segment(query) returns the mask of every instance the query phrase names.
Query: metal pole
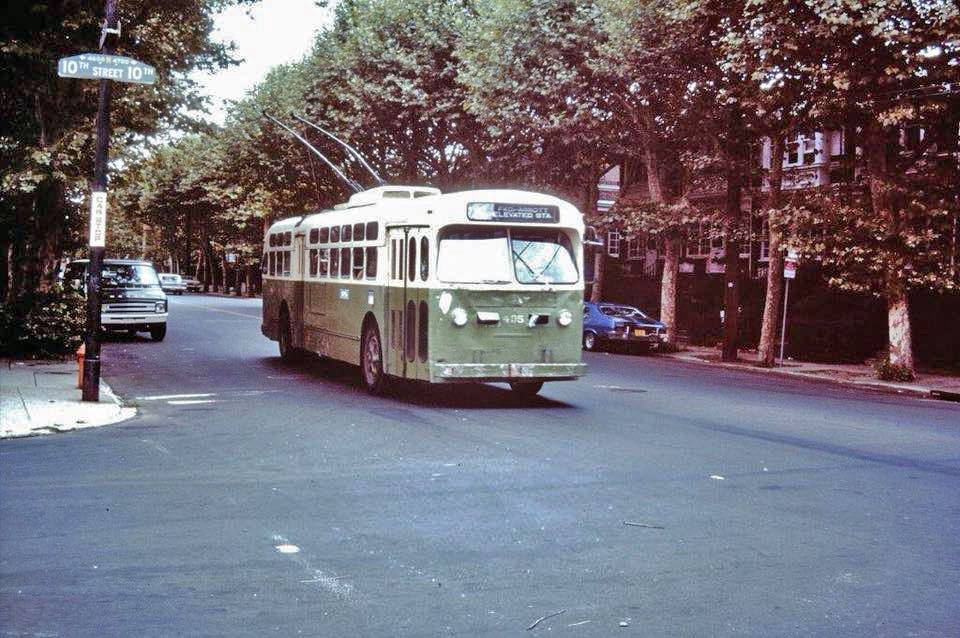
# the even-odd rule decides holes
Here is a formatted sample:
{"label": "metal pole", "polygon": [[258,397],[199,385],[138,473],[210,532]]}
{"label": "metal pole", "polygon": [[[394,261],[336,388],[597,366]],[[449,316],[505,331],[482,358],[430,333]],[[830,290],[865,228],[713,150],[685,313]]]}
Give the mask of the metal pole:
{"label": "metal pole", "polygon": [[[101,369],[99,334],[101,329],[101,274],[105,248],[92,245],[89,249],[89,267],[87,275],[87,312],[82,397],[82,401],[99,402],[100,373]],[[97,127],[94,182],[92,192],[106,193],[107,185],[106,175],[110,134],[109,107],[111,92],[111,81],[101,78],[98,90],[98,108],[96,120]],[[105,0],[105,28],[116,28],[116,0]],[[111,47],[101,47],[101,53],[112,53]]]}
{"label": "metal pole", "polygon": [[788,277],[785,281],[784,301],[783,308],[783,315],[781,331],[780,356],[780,361],[782,366],[784,355],[784,347],[787,313],[787,307],[789,292],[790,280]]}

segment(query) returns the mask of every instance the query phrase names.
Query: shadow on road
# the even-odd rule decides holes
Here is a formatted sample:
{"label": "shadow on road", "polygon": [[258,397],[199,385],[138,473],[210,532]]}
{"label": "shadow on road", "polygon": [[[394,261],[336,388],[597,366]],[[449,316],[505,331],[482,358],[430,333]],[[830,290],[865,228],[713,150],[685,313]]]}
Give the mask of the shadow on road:
{"label": "shadow on road", "polygon": [[[578,406],[540,396],[526,397],[518,395],[503,384],[476,383],[452,384],[434,384],[406,380],[392,379],[387,389],[379,399],[398,401],[410,405],[438,407],[488,409],[515,409],[521,407],[556,409],[570,409]],[[286,363],[278,357],[261,358],[260,364],[279,375],[295,375],[303,380],[337,385],[346,390],[367,395],[360,381],[360,373],[357,366],[308,354],[301,361]],[[548,383],[544,387],[548,392],[552,386]]]}

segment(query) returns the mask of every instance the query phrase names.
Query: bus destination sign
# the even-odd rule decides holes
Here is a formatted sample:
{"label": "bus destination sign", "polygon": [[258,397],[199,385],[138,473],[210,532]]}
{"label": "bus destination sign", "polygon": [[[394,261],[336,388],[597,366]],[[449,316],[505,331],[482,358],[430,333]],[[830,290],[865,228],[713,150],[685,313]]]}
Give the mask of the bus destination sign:
{"label": "bus destination sign", "polygon": [[156,73],[154,67],[125,56],[111,55],[92,53],[87,53],[62,58],[58,60],[57,71],[58,76],[63,77],[85,79],[104,79],[130,83],[155,84]]}
{"label": "bus destination sign", "polygon": [[467,210],[467,218],[476,221],[493,221],[531,223],[559,223],[559,207],[554,205],[513,204],[497,203],[469,203]]}

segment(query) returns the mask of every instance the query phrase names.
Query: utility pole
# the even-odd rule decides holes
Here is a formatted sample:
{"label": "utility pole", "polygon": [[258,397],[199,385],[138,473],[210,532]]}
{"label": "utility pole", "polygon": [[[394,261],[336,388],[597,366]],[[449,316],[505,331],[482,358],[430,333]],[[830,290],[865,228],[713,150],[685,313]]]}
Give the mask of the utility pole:
{"label": "utility pole", "polygon": [[89,265],[86,284],[87,300],[87,313],[85,343],[85,360],[82,383],[82,401],[99,402],[100,361],[101,301],[102,268],[105,250],[107,211],[107,168],[110,133],[109,113],[112,81],[153,85],[157,71],[151,66],[128,57],[112,55],[115,40],[108,40],[110,35],[119,37],[120,29],[116,14],[117,0],[105,0],[105,15],[99,43],[99,52],[64,57],[58,60],[57,73],[58,77],[99,80],[98,107],[96,119],[95,171],[91,197],[89,236]]}
{"label": "utility pole", "polygon": [[[110,113],[111,81],[100,78],[98,90],[98,109],[96,119],[95,173],[91,197],[91,220],[89,250],[89,265],[87,283],[87,314],[82,395],[82,401],[98,402],[99,398],[101,363],[100,355],[101,307],[101,274],[105,249],[105,236],[107,181],[107,166],[110,132]],[[117,32],[116,7],[117,0],[105,0],[105,18],[100,43],[100,53],[110,55],[114,48],[106,35]],[[98,238],[94,207],[99,203],[102,207],[103,235]]]}

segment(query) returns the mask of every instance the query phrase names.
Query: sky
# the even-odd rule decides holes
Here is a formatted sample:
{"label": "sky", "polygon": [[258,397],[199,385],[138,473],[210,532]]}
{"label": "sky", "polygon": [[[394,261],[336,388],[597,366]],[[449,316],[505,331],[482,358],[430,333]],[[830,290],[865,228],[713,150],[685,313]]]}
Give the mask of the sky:
{"label": "sky", "polygon": [[224,100],[239,100],[261,80],[273,66],[299,60],[311,50],[315,32],[329,25],[332,19],[332,8],[318,8],[312,0],[263,0],[251,7],[230,7],[217,17],[213,39],[222,42],[233,41],[237,46],[234,55],[245,60],[242,64],[212,74],[199,72],[193,76],[202,86],[205,94],[211,98],[210,119],[222,125],[225,115]]}

